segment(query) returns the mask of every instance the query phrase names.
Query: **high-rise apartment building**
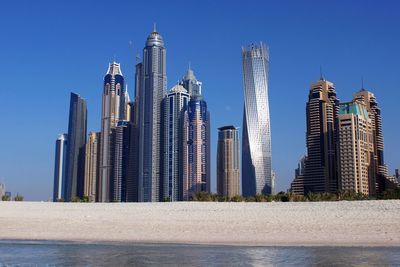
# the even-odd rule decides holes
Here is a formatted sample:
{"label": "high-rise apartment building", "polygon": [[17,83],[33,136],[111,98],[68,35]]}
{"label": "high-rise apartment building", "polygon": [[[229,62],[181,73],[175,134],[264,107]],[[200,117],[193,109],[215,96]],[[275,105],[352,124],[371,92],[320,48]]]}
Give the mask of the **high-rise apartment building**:
{"label": "high-rise apartment building", "polygon": [[112,136],[112,167],[112,184],[110,189],[112,194],[111,199],[115,202],[127,202],[127,180],[128,172],[130,131],[131,129],[129,121],[119,121],[117,127],[113,129]]}
{"label": "high-rise apartment building", "polygon": [[55,202],[59,200],[64,199],[64,188],[63,188],[66,172],[66,157],[67,145],[68,139],[67,134],[60,134],[57,139],[56,141],[55,156],[54,179],[53,196],[53,201]]}
{"label": "high-rise apartment building", "polygon": [[201,89],[202,83],[203,82],[198,81],[195,76],[193,70],[190,68],[189,68],[186,74],[181,81],[180,84],[181,85],[187,90],[189,95],[192,96],[198,96],[202,95]]}
{"label": "high-rise apartment building", "polygon": [[143,60],[140,71],[141,75],[140,79],[139,88],[140,93],[138,110],[139,122],[138,128],[140,132],[139,135],[139,191],[138,195],[139,201],[143,202],[160,201],[160,181],[162,177],[162,139],[162,114],[161,105],[166,93],[167,80],[166,73],[166,51],[163,39],[159,33],[155,30],[148,36],[143,52]]}
{"label": "high-rise apartment building", "polygon": [[1,201],[3,196],[4,196],[6,192],[6,188],[4,184],[2,183],[0,183],[0,201]]}
{"label": "high-rise apartment building", "polygon": [[232,197],[240,194],[240,159],[239,152],[240,148],[238,132],[237,128],[233,126],[227,126],[219,128],[218,139],[217,162],[217,189],[218,195]]}
{"label": "high-rise apartment building", "polygon": [[360,91],[354,94],[354,99],[362,102],[366,106],[369,117],[371,119],[373,140],[374,145],[373,160],[372,165],[373,173],[370,178],[369,189],[370,187],[370,194],[374,195],[382,193],[385,189],[385,181],[388,174],[387,167],[384,162],[384,142],[382,126],[381,110],[380,109],[373,93],[363,88]]}
{"label": "high-rise apartment building", "polygon": [[99,202],[107,202],[111,201],[112,174],[112,140],[112,131],[116,128],[118,121],[122,120],[125,116],[126,107],[124,102],[125,98],[124,89],[124,78],[119,63],[114,62],[109,65],[108,70],[104,78],[104,84],[102,98],[101,134],[100,151],[99,181],[98,188],[98,196],[97,198]]}
{"label": "high-rise apartment building", "polygon": [[84,177],[84,159],[87,130],[87,109],[85,100],[77,94],[71,93],[69,116],[68,137],[68,142],[66,154],[66,173],[64,183],[64,195],[65,201],[71,201],[76,197],[81,198],[83,197]]}
{"label": "high-rise apartment building", "polygon": [[189,100],[189,95],[186,89],[180,85],[175,85],[170,91],[165,99],[163,104],[164,110],[164,128],[164,139],[163,174],[163,199],[167,199],[171,201],[175,201],[182,200],[183,184],[184,175],[183,170],[185,162],[184,151],[186,144],[184,137],[184,120]]}
{"label": "high-rise apartment building", "polygon": [[99,176],[99,165],[100,143],[100,132],[89,132],[88,142],[86,143],[85,154],[85,165],[84,188],[84,196],[88,197],[90,202],[96,202],[97,183]]}
{"label": "high-rise apartment building", "polygon": [[129,128],[130,126],[129,149],[129,154],[127,168],[126,190],[126,194],[127,202],[139,202],[139,126],[139,101],[141,93],[142,71],[142,63],[136,63],[135,80],[135,89],[134,102],[130,102],[130,110],[131,114]]}
{"label": "high-rise apartment building", "polygon": [[369,117],[367,109],[365,105],[357,100],[353,102],[340,104],[339,117],[338,115],[339,125],[339,182],[339,189],[342,191],[349,191],[369,195],[369,180],[372,173],[371,163],[372,163],[374,148],[371,119]]}
{"label": "high-rise apartment building", "polygon": [[310,86],[309,97],[306,108],[307,124],[307,130],[306,134],[307,144],[307,159],[305,163],[304,183],[304,194],[311,192],[336,192],[338,189],[337,147],[338,133],[338,122],[339,100],[337,99],[334,84],[322,78]]}
{"label": "high-rise apartment building", "polygon": [[304,156],[299,160],[298,166],[295,170],[295,177],[291,185],[290,191],[295,194],[302,195],[304,195],[304,181],[305,167],[305,163],[308,157]]}
{"label": "high-rise apartment building", "polygon": [[242,191],[243,195],[248,196],[259,194],[271,194],[272,189],[271,142],[271,134],[269,108],[268,91],[269,54],[265,45],[261,43],[259,46],[253,44],[248,47],[242,49],[243,82],[244,84],[244,106],[243,125],[242,160]]}
{"label": "high-rise apartment building", "polygon": [[190,97],[187,110],[185,114],[184,124],[184,140],[186,148],[183,151],[183,156],[184,160],[183,167],[184,178],[183,179],[183,200],[188,200],[199,192],[210,192],[210,185],[211,181],[210,176],[210,142],[210,114],[207,108],[207,104],[202,95],[201,94],[201,82],[197,80],[192,70],[189,69],[180,84],[188,90]]}

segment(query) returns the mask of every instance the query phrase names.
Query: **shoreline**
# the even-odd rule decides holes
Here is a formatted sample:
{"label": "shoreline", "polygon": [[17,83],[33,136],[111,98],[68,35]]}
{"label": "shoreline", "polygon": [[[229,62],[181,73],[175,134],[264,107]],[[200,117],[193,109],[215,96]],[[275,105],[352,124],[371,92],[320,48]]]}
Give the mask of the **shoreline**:
{"label": "shoreline", "polygon": [[42,202],[0,202],[0,243],[9,242],[69,243],[111,245],[142,245],[239,246],[292,247],[400,247],[400,200],[365,200],[359,201],[312,202],[251,202],[180,202],[158,203],[64,203]]}
{"label": "shoreline", "polygon": [[312,244],[314,243],[306,244],[282,243],[270,244],[262,243],[258,244],[244,243],[211,243],[203,242],[205,243],[177,242],[143,241],[123,241],[101,240],[61,240],[21,239],[0,239],[0,245],[5,244],[38,245],[88,245],[111,246],[174,246],[181,247],[179,246],[206,247],[264,247],[275,248],[285,247],[302,248],[300,247],[309,248],[316,248],[320,247],[329,248],[394,248],[400,248],[400,244],[387,244],[375,243],[360,245],[362,244]]}

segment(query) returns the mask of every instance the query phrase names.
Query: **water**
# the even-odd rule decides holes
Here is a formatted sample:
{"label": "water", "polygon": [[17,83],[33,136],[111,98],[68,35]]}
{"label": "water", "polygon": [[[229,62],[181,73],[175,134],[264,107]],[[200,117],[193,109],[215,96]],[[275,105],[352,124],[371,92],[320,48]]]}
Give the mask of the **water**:
{"label": "water", "polygon": [[400,266],[400,247],[271,247],[249,246],[217,246],[199,245],[143,244],[109,243],[100,244],[88,243],[60,242],[39,242],[1,241],[0,246],[0,267],[9,266],[17,267],[40,266],[159,266],[288,266],[372,266]]}

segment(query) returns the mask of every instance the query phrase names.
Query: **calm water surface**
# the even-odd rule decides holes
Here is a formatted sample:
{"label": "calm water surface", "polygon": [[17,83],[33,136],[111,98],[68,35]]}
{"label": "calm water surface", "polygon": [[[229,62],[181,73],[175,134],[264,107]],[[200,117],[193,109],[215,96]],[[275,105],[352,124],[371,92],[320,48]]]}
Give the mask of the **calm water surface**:
{"label": "calm water surface", "polygon": [[40,242],[0,241],[0,267],[9,266],[17,267],[38,266],[124,266],[128,265],[135,266],[245,266],[344,266],[400,266],[400,247],[268,247],[218,246],[198,245],[142,244],[110,243],[104,244],[61,242]]}

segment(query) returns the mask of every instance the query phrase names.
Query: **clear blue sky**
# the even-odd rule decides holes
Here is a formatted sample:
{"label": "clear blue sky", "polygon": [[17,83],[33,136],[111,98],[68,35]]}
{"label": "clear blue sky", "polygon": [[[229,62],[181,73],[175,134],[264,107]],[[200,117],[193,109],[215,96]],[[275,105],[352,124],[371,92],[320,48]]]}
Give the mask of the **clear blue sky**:
{"label": "clear blue sky", "polygon": [[242,127],[243,96],[240,46],[254,42],[265,41],[270,49],[270,80],[269,89],[272,135],[273,167],[277,172],[277,190],[286,190],[291,182],[298,160],[305,152],[305,107],[310,83],[318,79],[321,64],[326,78],[335,83],[339,98],[343,101],[350,101],[353,92],[360,89],[363,75],[365,88],[374,92],[382,109],[385,144],[385,158],[391,172],[400,166],[399,150],[400,46],[400,1],[316,1],[114,1],[17,1],[3,1],[0,11],[0,60],[0,179],[13,194],[18,192],[30,200],[46,200],[52,195],[55,140],[58,134],[68,130],[69,91],[79,92],[88,102],[88,131],[99,131],[102,83],[108,64],[115,57],[120,62],[132,96],[135,58],[136,52],[141,51],[154,22],[164,38],[167,50],[168,89],[172,87],[184,74],[190,61],[198,79],[203,82],[203,92],[212,116],[212,178],[215,189],[216,128],[228,124]]}

